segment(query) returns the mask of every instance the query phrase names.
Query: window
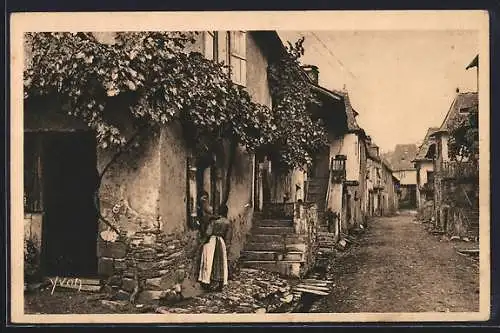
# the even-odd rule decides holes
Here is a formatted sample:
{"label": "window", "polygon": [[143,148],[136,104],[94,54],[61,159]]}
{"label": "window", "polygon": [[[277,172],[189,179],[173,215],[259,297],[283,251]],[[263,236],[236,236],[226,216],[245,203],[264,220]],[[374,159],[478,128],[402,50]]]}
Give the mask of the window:
{"label": "window", "polygon": [[236,83],[245,86],[246,84],[246,33],[243,31],[231,31],[228,36],[229,38],[229,63],[231,67],[231,79]]}
{"label": "window", "polygon": [[470,107],[463,107],[459,109],[459,113],[463,114],[467,114],[470,113],[472,108]]}
{"label": "window", "polygon": [[434,172],[432,171],[427,171],[427,182],[429,183],[433,183],[434,181]]}
{"label": "window", "polygon": [[217,56],[218,44],[217,40],[218,34],[216,31],[206,31],[204,35],[204,49],[205,57],[208,59],[217,61]]}

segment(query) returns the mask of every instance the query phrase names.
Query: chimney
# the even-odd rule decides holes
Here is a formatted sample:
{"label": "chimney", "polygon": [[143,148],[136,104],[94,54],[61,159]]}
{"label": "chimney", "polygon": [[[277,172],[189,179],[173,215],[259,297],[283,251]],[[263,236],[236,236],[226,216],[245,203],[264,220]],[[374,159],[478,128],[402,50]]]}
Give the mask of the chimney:
{"label": "chimney", "polygon": [[304,65],[300,67],[303,69],[303,70],[309,77],[312,82],[316,84],[319,84],[319,71],[317,66],[311,65]]}

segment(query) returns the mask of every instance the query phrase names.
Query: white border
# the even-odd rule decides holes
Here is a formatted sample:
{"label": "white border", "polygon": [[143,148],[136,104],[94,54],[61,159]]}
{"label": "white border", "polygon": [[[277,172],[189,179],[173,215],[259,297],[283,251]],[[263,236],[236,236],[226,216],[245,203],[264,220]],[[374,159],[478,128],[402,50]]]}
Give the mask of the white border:
{"label": "white border", "polygon": [[[242,12],[104,12],[82,13],[15,13],[11,15],[11,187],[11,289],[12,323],[180,323],[245,322],[283,322],[287,323],[308,322],[355,322],[444,321],[478,321],[490,319],[490,254],[489,223],[490,219],[489,148],[489,36],[488,13],[484,11],[341,11]],[[23,214],[22,199],[22,174],[18,171],[22,170],[23,132],[23,33],[30,31],[130,31],[136,30],[294,30],[298,31],[341,30],[428,30],[478,30],[480,55],[479,90],[480,161],[480,308],[480,312],[468,313],[344,313],[310,314],[164,314],[51,315],[24,315],[23,272],[23,226],[21,222]]]}

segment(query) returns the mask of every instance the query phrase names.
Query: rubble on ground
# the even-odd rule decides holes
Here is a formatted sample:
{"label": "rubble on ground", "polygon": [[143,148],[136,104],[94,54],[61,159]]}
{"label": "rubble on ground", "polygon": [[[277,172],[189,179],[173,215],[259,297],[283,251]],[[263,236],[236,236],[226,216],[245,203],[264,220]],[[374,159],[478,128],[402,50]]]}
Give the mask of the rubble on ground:
{"label": "rubble on ground", "polygon": [[295,281],[287,280],[281,277],[276,273],[269,272],[248,268],[242,268],[236,277],[232,278],[222,292],[218,292],[212,291],[172,305],[165,305],[157,307],[155,312],[160,313],[187,313],[191,314],[195,313],[258,313],[285,312],[290,309],[293,309],[300,301],[302,293],[292,290]]}

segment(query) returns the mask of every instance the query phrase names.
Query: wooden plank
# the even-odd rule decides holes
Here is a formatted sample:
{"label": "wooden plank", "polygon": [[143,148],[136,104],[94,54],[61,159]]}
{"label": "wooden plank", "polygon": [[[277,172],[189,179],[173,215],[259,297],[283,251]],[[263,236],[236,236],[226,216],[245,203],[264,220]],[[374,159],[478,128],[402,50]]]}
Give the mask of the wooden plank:
{"label": "wooden plank", "polygon": [[457,249],[458,252],[465,253],[479,253],[479,249]]}
{"label": "wooden plank", "polygon": [[75,285],[67,284],[69,285],[63,284],[65,285],[57,285],[56,288],[60,288],[71,289],[78,291],[98,292],[99,292],[101,288],[100,286],[90,285],[83,285],[73,284]]}
{"label": "wooden plank", "polygon": [[80,278],[80,282],[81,281],[83,285],[94,285],[99,286],[100,284],[100,280],[98,279],[92,279],[84,278]]}
{"label": "wooden plank", "polygon": [[[62,281],[76,281],[79,283],[81,282],[82,285],[91,285],[100,286],[100,280],[98,279],[83,278],[73,277],[58,276],[57,278],[58,284]],[[56,277],[47,277],[47,279],[54,281],[56,280]]]}
{"label": "wooden plank", "polygon": [[304,284],[300,284],[295,287],[300,288],[302,288],[315,290],[324,291],[330,291],[330,288],[318,286]]}
{"label": "wooden plank", "polygon": [[301,281],[308,282],[315,282],[322,283],[333,284],[334,281],[330,280],[321,280],[309,278],[308,279],[304,279]]}
{"label": "wooden plank", "polygon": [[328,287],[328,283],[319,282],[311,281],[300,281],[302,282],[301,284],[311,285],[316,286],[324,287]]}
{"label": "wooden plank", "polygon": [[329,294],[329,293],[322,291],[308,289],[302,288],[295,288],[294,290],[298,291],[303,292],[309,293],[322,296],[328,296]]}

